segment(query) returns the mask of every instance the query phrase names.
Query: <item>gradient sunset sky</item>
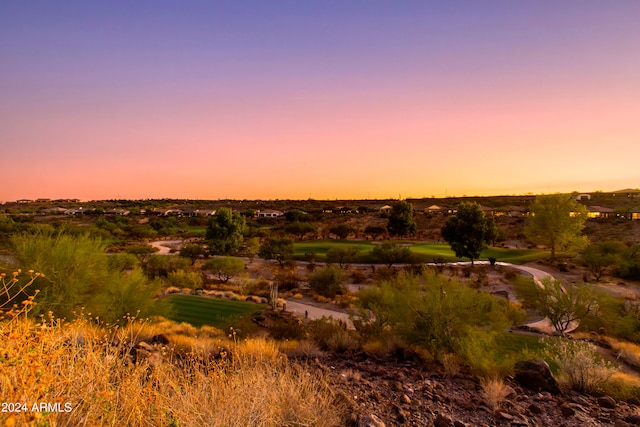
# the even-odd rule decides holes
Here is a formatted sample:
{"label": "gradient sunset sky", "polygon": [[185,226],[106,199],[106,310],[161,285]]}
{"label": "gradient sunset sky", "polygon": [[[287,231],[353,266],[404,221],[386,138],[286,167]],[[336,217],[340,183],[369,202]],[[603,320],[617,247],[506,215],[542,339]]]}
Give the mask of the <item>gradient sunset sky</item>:
{"label": "gradient sunset sky", "polygon": [[57,1],[4,0],[0,1],[0,202],[26,198],[119,198],[348,199],[513,194],[606,190],[640,187],[640,0],[496,1],[161,1]]}

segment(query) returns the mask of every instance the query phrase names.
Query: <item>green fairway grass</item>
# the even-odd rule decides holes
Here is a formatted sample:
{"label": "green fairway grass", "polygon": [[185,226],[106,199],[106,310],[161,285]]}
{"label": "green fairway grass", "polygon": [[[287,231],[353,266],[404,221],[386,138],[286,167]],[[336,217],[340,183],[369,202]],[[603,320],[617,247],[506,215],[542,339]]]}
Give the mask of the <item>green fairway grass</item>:
{"label": "green fairway grass", "polygon": [[174,311],[171,320],[179,322],[186,322],[196,326],[209,325],[223,329],[233,326],[242,322],[253,315],[260,313],[263,309],[264,305],[246,302],[222,300],[199,296],[189,295],[172,295],[166,298],[173,305]]}
{"label": "green fairway grass", "polygon": [[[294,244],[294,258],[303,259],[305,254],[314,253],[317,261],[322,262],[326,260],[326,252],[333,247],[348,246],[356,248],[357,254],[356,263],[372,263],[369,254],[375,243],[368,241],[322,240],[300,242]],[[486,260],[493,256],[497,261],[518,264],[534,261],[548,257],[548,252],[535,249],[510,249],[490,247],[481,253],[480,260]],[[419,256],[421,262],[432,262],[439,258],[447,262],[469,261],[465,258],[461,259],[455,257],[454,253],[446,243],[398,242],[402,244],[408,244],[412,252]]]}

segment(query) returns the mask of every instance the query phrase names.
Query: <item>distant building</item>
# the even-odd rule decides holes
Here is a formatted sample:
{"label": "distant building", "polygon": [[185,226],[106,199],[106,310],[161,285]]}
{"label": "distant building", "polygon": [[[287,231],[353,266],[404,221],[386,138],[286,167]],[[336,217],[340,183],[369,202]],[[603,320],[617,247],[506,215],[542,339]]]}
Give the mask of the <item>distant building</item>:
{"label": "distant building", "polygon": [[581,193],[583,194],[578,194],[574,196],[576,201],[591,200],[591,195],[587,193]]}
{"label": "distant building", "polygon": [[593,205],[595,206],[587,206],[587,218],[610,218],[614,216],[614,209]]}
{"label": "distant building", "polygon": [[256,217],[261,218],[275,218],[283,216],[285,214],[281,211],[269,209],[264,209],[266,210],[260,210],[256,212]]}

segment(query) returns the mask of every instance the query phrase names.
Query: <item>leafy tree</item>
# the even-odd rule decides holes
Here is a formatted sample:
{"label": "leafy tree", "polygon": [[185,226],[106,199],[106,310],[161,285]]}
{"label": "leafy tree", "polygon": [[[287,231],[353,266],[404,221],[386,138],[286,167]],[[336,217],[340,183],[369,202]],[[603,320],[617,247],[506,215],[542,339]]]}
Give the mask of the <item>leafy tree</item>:
{"label": "leafy tree", "polygon": [[593,275],[598,282],[601,277],[620,263],[622,254],[623,254],[626,248],[622,242],[616,241],[602,241],[604,242],[592,243],[582,252],[582,262],[584,266],[586,266]]}
{"label": "leafy tree", "polygon": [[298,210],[294,209],[289,211],[288,211],[284,214],[285,218],[289,223],[298,222],[307,222],[310,215],[305,212]]}
{"label": "leafy tree", "polygon": [[326,255],[327,262],[332,263],[338,263],[341,269],[345,265],[353,261],[357,254],[357,249],[352,246],[339,246],[330,248],[327,252]]}
{"label": "leafy tree", "polygon": [[329,298],[333,298],[336,294],[342,290],[342,273],[341,269],[330,266],[327,266],[314,272],[309,279],[309,285],[316,293]]}
{"label": "leafy tree", "polygon": [[525,229],[525,235],[533,242],[547,246],[551,249],[551,259],[555,261],[556,250],[583,246],[586,242],[586,238],[581,235],[587,216],[586,208],[575,200],[569,195],[564,194],[538,195],[530,210],[533,215]]}
{"label": "leafy tree", "polygon": [[350,234],[355,232],[355,229],[350,225],[346,223],[341,223],[336,225],[329,228],[329,231],[333,234],[337,236],[340,240],[345,240],[349,235]]}
{"label": "leafy tree", "polygon": [[171,273],[181,269],[186,271],[189,267],[190,262],[186,258],[164,255],[151,255],[147,261],[143,266],[144,271],[148,276],[149,278],[166,277]]}
{"label": "leafy tree", "polygon": [[378,226],[370,225],[365,228],[364,232],[367,234],[371,235],[374,240],[375,240],[380,236],[384,235],[386,232],[386,228],[382,226]]}
{"label": "leafy tree", "polygon": [[477,203],[473,203],[463,202],[458,206],[457,213],[449,217],[445,225],[441,230],[442,237],[448,242],[458,258],[469,257],[473,266],[474,259],[478,259],[482,250],[496,237],[496,228],[492,217],[487,217]]}
{"label": "leafy tree", "polygon": [[234,253],[238,251],[243,239],[243,234],[245,227],[245,219],[242,215],[233,212],[231,208],[223,208],[217,210],[215,214],[211,217],[206,233],[206,238],[208,242],[210,253],[214,255],[226,255]]}
{"label": "leafy tree", "polygon": [[542,280],[541,285],[535,287],[535,296],[536,306],[539,312],[550,320],[555,330],[563,335],[574,322],[578,322],[599,308],[599,300],[596,294],[588,288],[584,286],[564,286],[560,280],[546,278]]}
{"label": "leafy tree", "polygon": [[127,248],[126,251],[129,254],[135,255],[142,264],[146,263],[150,256],[154,253],[158,251],[158,249],[148,245],[135,245]]}
{"label": "leafy tree", "polygon": [[620,263],[617,269],[616,268],[616,273],[621,277],[631,279],[640,279],[640,244],[635,244],[625,249],[622,254]]}
{"label": "leafy tree", "polygon": [[259,256],[266,260],[270,260],[272,259],[277,260],[281,267],[287,261],[293,258],[293,243],[291,239],[282,237],[273,237],[270,238],[262,244],[259,250]]}
{"label": "leafy tree", "polygon": [[227,257],[217,257],[207,261],[204,266],[205,269],[210,270],[223,282],[225,283],[245,270],[245,263],[241,258]]}
{"label": "leafy tree", "polygon": [[376,261],[384,264],[389,268],[395,264],[399,263],[410,262],[412,258],[411,250],[407,247],[400,246],[393,242],[388,241],[379,245],[375,245],[371,252],[372,255]]}
{"label": "leafy tree", "polygon": [[295,235],[300,239],[298,240],[302,240],[306,234],[313,233],[317,230],[311,223],[305,222],[296,221],[289,224],[285,227],[285,232]]}
{"label": "leafy tree", "polygon": [[414,234],[416,230],[416,224],[413,218],[413,206],[409,203],[405,201],[398,201],[392,204],[392,208],[389,216],[387,228],[391,236],[405,236]]}
{"label": "leafy tree", "polygon": [[190,243],[192,244],[187,244],[181,247],[179,254],[181,257],[191,259],[191,265],[193,266],[199,257],[205,255],[206,252],[202,245],[195,243]]}

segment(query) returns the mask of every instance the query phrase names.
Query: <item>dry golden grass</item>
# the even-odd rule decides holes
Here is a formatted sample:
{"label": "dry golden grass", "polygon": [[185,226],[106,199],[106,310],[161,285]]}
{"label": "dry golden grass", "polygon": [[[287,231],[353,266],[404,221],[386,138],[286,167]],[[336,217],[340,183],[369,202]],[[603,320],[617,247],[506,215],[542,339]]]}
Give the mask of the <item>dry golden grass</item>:
{"label": "dry golden grass", "polygon": [[[25,402],[29,408],[28,412],[0,413],[0,425],[28,425],[31,421],[41,425],[72,426],[117,426],[338,426],[343,424],[344,410],[321,374],[290,362],[279,351],[274,342],[257,339],[238,341],[227,338],[212,328],[199,329],[168,322],[152,323],[133,320],[124,328],[104,329],[85,319],[67,323],[58,322],[52,318],[44,322],[28,318],[24,313],[13,320],[0,322],[0,399],[4,402]],[[169,338],[170,344],[157,347],[152,357],[133,363],[126,357],[132,345],[159,333]],[[201,357],[202,353],[213,353],[212,347],[223,344],[231,348],[231,356],[214,359]],[[31,411],[33,403],[58,403],[60,412],[56,410],[46,413]],[[179,347],[183,353],[173,352],[172,347]]]}
{"label": "dry golden grass", "polygon": [[481,380],[482,394],[485,401],[491,408],[495,410],[500,408],[507,398],[511,390],[504,382],[502,379],[487,379],[482,381]]}

